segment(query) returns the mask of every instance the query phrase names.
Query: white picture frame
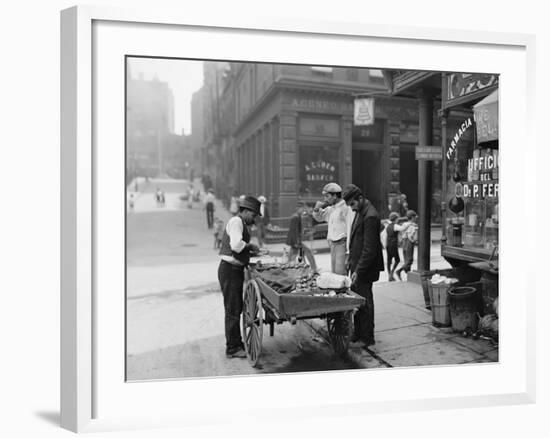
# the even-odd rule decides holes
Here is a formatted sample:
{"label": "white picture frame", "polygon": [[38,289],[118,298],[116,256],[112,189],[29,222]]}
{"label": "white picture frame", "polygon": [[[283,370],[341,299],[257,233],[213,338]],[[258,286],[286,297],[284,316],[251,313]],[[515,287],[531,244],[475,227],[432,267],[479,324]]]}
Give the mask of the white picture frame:
{"label": "white picture frame", "polygon": [[[221,16],[151,10],[129,10],[103,7],[77,6],[61,12],[61,150],[61,228],[62,232],[61,313],[61,426],[75,432],[135,428],[199,425],[230,422],[233,414],[267,421],[283,414],[292,419],[414,410],[531,403],[535,400],[535,317],[532,266],[514,254],[514,248],[527,244],[513,231],[526,218],[527,208],[514,215],[511,199],[522,199],[526,206],[535,198],[535,175],[525,173],[528,155],[535,156],[534,124],[534,36],[530,35],[363,24],[285,20],[272,18],[228,20]],[[120,286],[120,244],[119,227],[124,208],[123,194],[108,189],[124,177],[118,165],[125,146],[118,141],[124,126],[119,124],[125,103],[112,107],[123,92],[124,77],[118,77],[124,62],[122,54],[257,61],[370,66],[353,56],[368,47],[376,68],[438,69],[445,71],[490,71],[501,74],[502,190],[501,323],[500,362],[492,367],[482,363],[474,366],[381,370],[362,372],[249,377],[127,384],[121,378],[122,345],[120,297],[125,297]],[[279,387],[291,387],[294,394],[308,393],[308,397],[287,398],[286,394],[276,394],[261,405],[245,406],[237,396],[231,410],[222,408],[235,392],[259,394]],[[328,389],[367,386],[365,393],[349,391],[331,398],[331,403],[320,402]],[[102,149],[109,139],[115,158],[107,163]],[[193,35],[193,47],[177,46],[172,38],[188,39]],[[384,52],[403,49],[397,61]],[[518,179],[506,168],[513,165],[524,177]],[[513,155],[511,146],[522,143],[522,154]],[[217,40],[237,43],[220,47]],[[218,401],[204,396],[215,391]],[[116,291],[109,296],[104,295],[107,288]],[[101,110],[108,106],[115,116]],[[526,275],[514,275],[513,268]],[[396,385],[386,385],[390,378]]]}

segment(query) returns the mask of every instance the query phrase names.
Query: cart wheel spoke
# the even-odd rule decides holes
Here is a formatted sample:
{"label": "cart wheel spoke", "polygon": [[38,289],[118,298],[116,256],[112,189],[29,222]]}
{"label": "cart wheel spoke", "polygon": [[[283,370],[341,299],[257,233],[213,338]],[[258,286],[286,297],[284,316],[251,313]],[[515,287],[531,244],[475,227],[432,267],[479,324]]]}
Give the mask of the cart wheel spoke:
{"label": "cart wheel spoke", "polygon": [[248,281],[243,290],[243,310],[242,325],[245,347],[249,361],[253,367],[257,365],[261,352],[261,348],[263,328],[263,311],[260,291],[256,281],[252,279]]}
{"label": "cart wheel spoke", "polygon": [[257,331],[256,336],[256,350],[259,352],[261,349],[261,332],[259,331]]}
{"label": "cart wheel spoke", "polygon": [[348,348],[351,335],[351,312],[342,312],[335,314],[331,314],[327,316],[327,327],[332,347],[337,354],[342,355],[346,353]]}
{"label": "cart wheel spoke", "polygon": [[250,317],[251,321],[253,321],[255,317],[257,312],[257,308],[256,301],[254,294],[254,291],[251,291],[250,304]]}
{"label": "cart wheel spoke", "polygon": [[251,345],[251,358],[254,362],[256,360],[258,352],[257,345],[257,334],[256,329],[252,326],[251,333],[251,339],[250,343]]}

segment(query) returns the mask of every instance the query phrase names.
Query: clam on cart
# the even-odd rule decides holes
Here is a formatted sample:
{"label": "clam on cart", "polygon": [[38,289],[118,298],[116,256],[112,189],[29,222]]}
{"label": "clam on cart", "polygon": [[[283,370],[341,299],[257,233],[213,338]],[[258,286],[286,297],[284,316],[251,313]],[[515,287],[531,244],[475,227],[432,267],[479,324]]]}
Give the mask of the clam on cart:
{"label": "clam on cart", "polygon": [[338,289],[322,289],[316,286],[315,275],[306,263],[292,263],[284,264],[278,263],[264,264],[250,263],[246,270],[243,291],[242,331],[247,357],[252,366],[257,366],[262,350],[263,326],[270,325],[270,336],[274,336],[274,325],[287,321],[294,325],[299,320],[319,318],[326,319],[329,341],[336,354],[343,355],[348,349],[353,327],[352,318],[354,310],[363,304],[365,299],[346,287]]}

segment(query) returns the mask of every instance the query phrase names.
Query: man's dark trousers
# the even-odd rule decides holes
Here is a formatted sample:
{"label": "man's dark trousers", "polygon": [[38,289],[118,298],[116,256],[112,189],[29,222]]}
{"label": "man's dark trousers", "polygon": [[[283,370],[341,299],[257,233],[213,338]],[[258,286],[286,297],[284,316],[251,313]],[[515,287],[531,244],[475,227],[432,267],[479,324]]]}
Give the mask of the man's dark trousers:
{"label": "man's dark trousers", "polygon": [[225,319],[226,353],[231,353],[243,347],[240,328],[240,316],[242,312],[243,304],[243,299],[244,267],[234,265],[228,262],[222,260],[219,265],[218,276],[224,299]]}
{"label": "man's dark trousers", "polygon": [[355,336],[360,339],[366,341],[374,340],[374,305],[372,289],[372,282],[363,281],[357,280],[354,286],[352,286],[352,290],[367,300],[365,304],[360,307],[354,316],[354,326]]}
{"label": "man's dark trousers", "polygon": [[206,205],[207,225],[209,229],[213,228],[213,222],[214,204],[210,202],[209,201]]}

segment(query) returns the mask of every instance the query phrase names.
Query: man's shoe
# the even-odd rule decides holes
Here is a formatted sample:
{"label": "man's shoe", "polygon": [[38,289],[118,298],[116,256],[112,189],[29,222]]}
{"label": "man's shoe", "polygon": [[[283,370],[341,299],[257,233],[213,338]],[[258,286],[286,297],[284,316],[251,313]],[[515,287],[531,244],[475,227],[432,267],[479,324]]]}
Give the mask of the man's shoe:
{"label": "man's shoe", "polygon": [[226,357],[229,358],[245,358],[247,357],[246,352],[244,349],[240,348],[236,350],[231,352],[226,352]]}
{"label": "man's shoe", "polygon": [[368,338],[370,339],[366,339],[364,340],[365,346],[365,347],[369,347],[370,346],[375,345],[375,341],[374,338]]}
{"label": "man's shoe", "polygon": [[350,343],[357,344],[364,344],[365,342],[364,338],[360,337],[359,335],[353,334],[350,339]]}
{"label": "man's shoe", "polygon": [[395,273],[401,282],[402,281],[404,280],[402,278],[401,275],[402,270],[400,269],[395,272]]}

